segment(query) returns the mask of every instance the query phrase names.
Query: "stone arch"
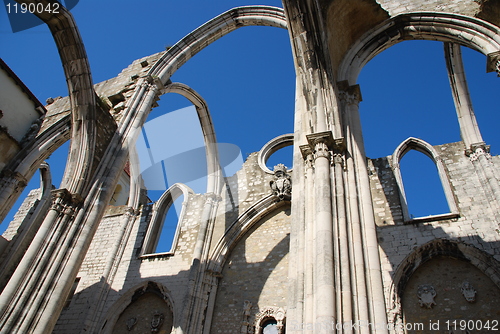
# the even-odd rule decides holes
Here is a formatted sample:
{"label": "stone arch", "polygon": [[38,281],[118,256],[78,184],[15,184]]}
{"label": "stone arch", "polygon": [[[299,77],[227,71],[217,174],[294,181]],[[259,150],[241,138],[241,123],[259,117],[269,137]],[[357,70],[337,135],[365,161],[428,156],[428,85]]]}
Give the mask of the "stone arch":
{"label": "stone arch", "polygon": [[[3,220],[22,192],[30,179],[45,159],[49,156],[70,138],[70,117],[68,116],[62,118],[38,135],[31,144],[21,150],[9,164],[4,169],[2,180],[0,180],[1,187],[0,188],[0,222]],[[6,174],[6,170],[11,171]]]}
{"label": "stone arch", "polygon": [[[226,325],[231,326],[231,331],[236,333],[236,328],[240,326],[252,330],[255,325],[255,317],[264,310],[278,308],[283,309],[286,292],[281,291],[286,284],[288,268],[281,263],[289,263],[285,257],[289,252],[289,232],[286,227],[286,217],[290,214],[286,211],[291,203],[287,201],[278,201],[271,195],[262,199],[249,208],[235,220],[220,239],[211,253],[208,260],[207,272],[212,276],[212,287],[209,292],[209,302],[207,306],[206,327],[212,331],[217,330]],[[268,296],[263,298],[262,292],[271,289],[276,293],[273,297]],[[247,287],[239,293],[232,290],[237,288],[236,281]],[[239,310],[244,310],[244,319],[234,316]],[[265,226],[276,228],[271,236]],[[268,270],[271,266],[276,270]]]}
{"label": "stone arch", "polygon": [[[169,84],[162,90],[161,94],[174,93],[179,94],[189,100],[195,106],[200,123],[204,139],[207,164],[207,193],[220,194],[222,178],[223,178],[220,164],[216,137],[214,128],[209,109],[207,104],[203,97],[190,87],[184,84],[175,82]],[[131,168],[131,180],[139,180],[139,160],[134,146],[131,146],[130,162]],[[131,206],[137,208],[140,194],[140,187],[137,186],[136,182],[132,182],[130,190]]]}
{"label": "stone arch", "polygon": [[500,289],[500,263],[492,256],[477,248],[468,244],[447,239],[435,239],[417,248],[401,262],[394,273],[392,282],[388,296],[389,300],[387,301],[388,309],[388,320],[397,326],[402,324],[403,318],[402,301],[402,297],[406,287],[413,273],[421,266],[432,259],[441,256],[445,256],[464,261],[474,266],[484,274]]}
{"label": "stone arch", "polygon": [[[269,6],[248,6],[244,7],[237,7],[223,13],[202,25],[184,37],[167,51],[151,68],[143,79],[138,85],[124,113],[123,124],[129,126],[132,131],[123,128],[126,133],[129,148],[132,152],[137,137],[149,114],[158,95],[170,92],[181,94],[194,104],[199,115],[205,140],[208,163],[208,178],[207,192],[220,193],[221,185],[221,172],[219,163],[214,129],[206,103],[201,96],[189,87],[183,84],[170,82],[170,77],[194,55],[218,39],[243,26],[267,26],[287,28],[286,18],[283,9]],[[136,203],[138,199],[138,190],[133,186],[131,190],[130,203]],[[131,156],[135,159],[133,152]]]}
{"label": "stone arch", "polygon": [[[399,196],[403,214],[403,218],[405,222],[414,221],[424,221],[454,218],[458,217],[458,209],[449,179],[447,175],[442,161],[435,149],[427,142],[419,138],[409,137],[398,146],[392,155],[392,165],[393,171],[399,190]],[[432,160],[436,166],[450,211],[448,214],[437,215],[426,217],[422,217],[422,219],[414,219],[410,217],[408,209],[407,201],[400,169],[400,162],[404,155],[411,150],[415,150],[424,154]]]}
{"label": "stone arch", "polygon": [[153,66],[148,73],[152,78],[157,78],[163,84],[167,84],[172,74],[198,52],[218,39],[242,26],[268,26],[284,28],[286,29],[287,25],[283,9],[269,6],[246,6],[242,7],[237,7],[227,11],[207,22],[186,36],[168,50]]}
{"label": "stone arch", "polygon": [[193,190],[186,185],[177,182],[164,192],[158,201],[153,206],[152,216],[144,241],[142,249],[141,256],[145,256],[154,253],[154,248],[158,243],[164,221],[167,213],[177,198],[184,194],[184,199],[182,205],[182,209],[179,215],[176,231],[172,243],[171,251],[161,254],[172,254],[174,253],[178,238],[182,220],[185,212],[185,207],[187,204],[189,199],[189,195],[194,193]]}
{"label": "stone arch", "polygon": [[159,297],[165,302],[166,306],[172,313],[172,327],[177,326],[176,320],[177,318],[173,302],[171,296],[171,292],[165,287],[157,282],[149,281],[145,281],[130,289],[126,292],[110,307],[107,315],[102,322],[103,323],[101,333],[106,334],[112,334],[115,326],[129,306],[133,305],[138,299],[146,294],[152,294]]}
{"label": "stone arch", "polygon": [[270,195],[265,197],[253,205],[240,215],[231,225],[217,243],[212,252],[209,259],[209,264],[208,271],[215,273],[220,273],[232,250],[238,242],[253,226],[259,222],[261,218],[274,211],[286,206],[290,202],[284,201],[277,201],[275,195]]}
{"label": "stone arch", "polygon": [[[249,6],[247,7],[237,7],[219,15],[188,34],[168,50],[151,68],[143,79],[138,84],[136,90],[129,103],[124,113],[122,131],[124,131],[130,147],[134,144],[139,130],[145,122],[158,95],[168,88],[170,77],[194,55],[215,41],[242,26],[269,26],[287,28],[284,11],[280,8],[267,6]],[[128,127],[131,131],[124,127]]]}
{"label": "stone arch", "polygon": [[355,83],[360,72],[366,63],[378,54],[395,44],[407,40],[435,40],[454,43],[469,47],[486,55],[500,51],[500,29],[496,26],[480,19],[457,14],[430,12],[416,12],[414,13],[401,14],[383,22],[362,36],[348,51],[341,62],[338,73],[338,81],[347,80],[351,86]]}

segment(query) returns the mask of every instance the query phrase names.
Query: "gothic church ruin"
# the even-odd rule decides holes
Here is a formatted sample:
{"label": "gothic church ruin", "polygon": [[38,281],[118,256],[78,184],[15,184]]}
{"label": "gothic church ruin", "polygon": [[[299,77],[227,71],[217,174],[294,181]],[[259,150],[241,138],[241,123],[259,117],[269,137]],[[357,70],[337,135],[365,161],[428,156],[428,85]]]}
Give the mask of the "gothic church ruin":
{"label": "gothic church ruin", "polygon": [[[486,55],[486,70],[500,74],[500,0],[423,1],[383,0],[283,0],[283,8],[260,6],[236,7],[201,25],[165,51],[135,61],[115,78],[94,85],[77,23],[65,8],[58,14],[39,14],[54,36],[68,84],[69,96],[42,105],[3,61],[0,65],[0,219],[4,219],[35,171],[40,170],[43,186],[30,194],[0,240],[0,333],[206,333],[431,333],[437,323],[439,333],[483,333],[500,328],[500,157],[491,155],[475,119],[462,62],[461,47],[467,47]],[[296,96],[293,133],[273,138],[258,152],[250,154],[238,173],[224,176],[209,107],[202,96],[185,84],[170,81],[171,75],[199,51],[236,29],[254,25],[288,29],[296,73]],[[398,145],[390,157],[366,158],[358,110],[362,89],[357,83],[359,73],[371,58],[396,44],[408,40],[434,40],[442,43],[462,141],[435,146],[420,138],[409,137]],[[152,204],[143,190],[134,143],[161,94],[181,94],[195,105],[205,144],[207,192],[198,194],[181,182],[173,185]],[[434,162],[450,212],[415,218],[409,213],[400,166],[401,159],[412,150],[423,153]],[[54,189],[45,159],[67,140],[71,145],[62,184]],[[156,251],[167,212],[180,197],[182,204],[170,249]],[[293,169],[279,164],[272,170],[265,164],[270,156],[285,146],[293,146]]]}

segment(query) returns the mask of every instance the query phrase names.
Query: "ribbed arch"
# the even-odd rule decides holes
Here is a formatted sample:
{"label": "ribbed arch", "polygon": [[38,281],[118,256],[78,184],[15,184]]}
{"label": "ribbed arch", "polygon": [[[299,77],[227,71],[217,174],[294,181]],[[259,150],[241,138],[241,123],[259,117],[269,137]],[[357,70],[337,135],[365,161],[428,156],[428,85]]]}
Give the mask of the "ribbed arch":
{"label": "ribbed arch", "polygon": [[[392,155],[392,166],[394,175],[399,189],[400,201],[405,222],[416,221],[424,221],[446,219],[458,217],[458,210],[449,179],[446,174],[446,171],[440,157],[434,148],[430,144],[419,138],[410,137],[401,143],[396,149]],[[409,213],[407,201],[400,168],[400,160],[411,150],[415,150],[424,154],[428,157],[435,163],[444,192],[450,211],[450,213],[423,217],[419,218],[412,218]]]}
{"label": "ribbed arch", "polygon": [[[207,192],[212,192],[220,195],[221,183],[221,172],[218,157],[215,133],[206,102],[194,90],[183,84],[170,82],[170,77],[194,55],[215,41],[242,26],[270,26],[287,29],[287,24],[283,9],[269,6],[248,6],[246,7],[237,7],[219,15],[188,34],[173,46],[153,65],[142,82],[138,84],[135,92],[128,104],[121,127],[120,131],[128,132],[127,138],[131,159],[137,162],[134,151],[135,143],[142,127],[146,121],[154,103],[158,99],[158,95],[170,92],[178,93],[189,99],[196,107],[204,135],[208,162],[208,178]],[[137,207],[139,188],[133,184],[131,188],[130,206]],[[131,163],[132,171],[139,165]]]}
{"label": "ribbed arch", "polygon": [[487,55],[500,50],[500,28],[480,19],[457,14],[429,12],[417,12],[398,15],[383,22],[375,28],[364,34],[351,48],[344,57],[340,65],[338,73],[338,81],[347,80],[351,86],[356,83],[359,74],[364,66],[375,56],[393,45],[406,40],[435,40],[454,43],[466,46]]}
{"label": "ribbed arch", "polygon": [[11,183],[4,186],[0,187],[0,222],[3,220],[22,192],[27,184],[41,164],[46,159],[63,144],[70,139],[70,115],[62,118],[38,135],[31,144],[21,150],[5,168],[5,170],[10,170],[15,175],[17,179],[22,179],[23,182],[17,184]]}
{"label": "ribbed arch", "polygon": [[218,39],[235,30],[243,26],[269,26],[287,29],[287,25],[285,15],[283,9],[269,6],[245,6],[243,7],[237,7],[227,11],[207,22],[186,36],[169,49],[155,64],[148,73],[153,78],[158,78],[162,84],[166,85],[172,74],[197,53]]}

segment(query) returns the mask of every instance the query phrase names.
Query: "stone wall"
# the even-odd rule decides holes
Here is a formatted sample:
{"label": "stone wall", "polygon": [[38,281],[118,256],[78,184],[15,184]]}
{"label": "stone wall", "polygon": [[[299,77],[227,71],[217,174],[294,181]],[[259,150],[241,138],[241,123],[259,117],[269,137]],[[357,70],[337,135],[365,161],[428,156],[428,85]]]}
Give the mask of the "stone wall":
{"label": "stone wall", "polygon": [[[222,272],[217,295],[211,333],[226,333],[231,334],[238,333],[245,322],[253,323],[254,316],[261,310],[267,307],[279,307],[286,308],[287,303],[288,261],[290,221],[290,212],[288,208],[267,216],[255,225],[238,243],[231,253]],[[244,318],[244,310],[249,301],[251,306],[248,317]]]}
{"label": "stone wall", "polygon": [[[471,247],[491,262],[491,266],[497,266],[500,260],[499,228],[495,216],[494,203],[489,202],[486,191],[482,186],[477,172],[473,163],[465,154],[465,148],[462,142],[434,146],[444,165],[446,175],[451,183],[453,195],[458,207],[459,217],[452,219],[437,219],[424,222],[414,222],[404,223],[402,214],[398,188],[391,166],[391,157],[374,159],[369,162],[369,170],[376,223],[381,255],[385,294],[389,314],[393,303],[393,291],[400,281],[410,279],[410,277],[401,277],[397,275],[405,275],[405,265],[410,266],[409,259],[416,256],[429,243],[438,240],[448,240],[458,247]],[[499,166],[499,156],[494,156],[489,159],[494,166]],[[417,265],[428,260],[427,255],[422,255],[420,260],[412,265]],[[452,253],[442,252],[453,257],[460,256],[461,252]],[[442,267],[438,272],[445,276],[446,270]],[[437,245],[436,249],[443,249],[447,247]],[[441,280],[436,277],[435,282]]]}

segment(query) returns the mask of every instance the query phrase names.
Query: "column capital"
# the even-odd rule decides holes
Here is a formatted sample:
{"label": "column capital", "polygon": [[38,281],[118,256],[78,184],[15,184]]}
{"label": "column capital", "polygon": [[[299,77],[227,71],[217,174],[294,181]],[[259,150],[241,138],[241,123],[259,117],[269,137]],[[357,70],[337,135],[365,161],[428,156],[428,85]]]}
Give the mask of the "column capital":
{"label": "column capital", "polygon": [[299,148],[303,157],[305,163],[307,168],[313,168],[314,160],[313,150],[311,148],[309,144],[305,144],[307,145],[303,145],[299,146]]}
{"label": "column capital", "polygon": [[[314,160],[319,157],[325,157],[330,159],[332,153],[335,154],[343,154],[346,148],[345,139],[342,137],[334,139],[331,131],[324,131],[326,132],[313,133],[306,136],[309,145],[302,145],[300,148],[304,159],[308,160]],[[312,159],[308,156],[314,157]]]}
{"label": "column capital", "polygon": [[477,143],[471,144],[470,148],[466,149],[465,152],[466,156],[468,156],[471,162],[478,160],[480,156],[485,155],[487,159],[491,159],[490,150],[490,146],[485,144],[485,142],[479,142],[481,143]]}
{"label": "column capital", "polygon": [[60,212],[65,212],[67,215],[71,212],[83,202],[83,198],[78,194],[74,194],[70,193],[67,189],[64,188],[52,190],[52,202],[51,209]]}

